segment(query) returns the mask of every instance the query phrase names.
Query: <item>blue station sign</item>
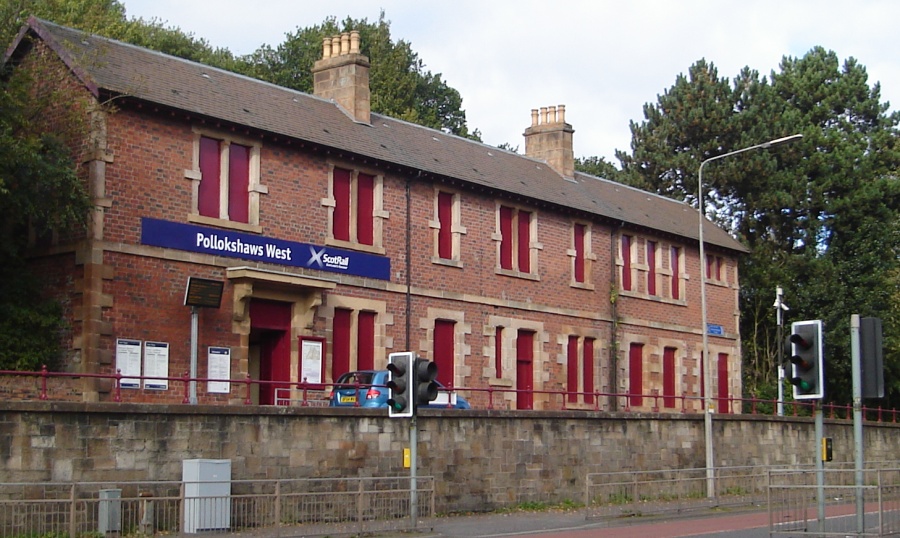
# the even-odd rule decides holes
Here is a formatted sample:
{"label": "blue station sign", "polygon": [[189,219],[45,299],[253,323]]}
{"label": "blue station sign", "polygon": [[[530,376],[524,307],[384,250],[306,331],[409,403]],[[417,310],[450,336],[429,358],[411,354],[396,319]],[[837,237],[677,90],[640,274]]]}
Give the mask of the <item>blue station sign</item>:
{"label": "blue station sign", "polygon": [[141,244],[194,252],[325,271],[383,280],[390,280],[390,259],[383,256],[258,236],[244,233],[142,217]]}
{"label": "blue station sign", "polygon": [[707,334],[715,336],[724,336],[724,329],[722,325],[707,323]]}

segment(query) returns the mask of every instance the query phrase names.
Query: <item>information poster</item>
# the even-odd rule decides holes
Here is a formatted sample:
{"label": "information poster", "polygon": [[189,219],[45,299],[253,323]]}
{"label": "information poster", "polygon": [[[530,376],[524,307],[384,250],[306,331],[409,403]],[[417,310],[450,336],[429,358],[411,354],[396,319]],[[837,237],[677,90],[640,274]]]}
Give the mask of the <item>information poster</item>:
{"label": "information poster", "polygon": [[[225,380],[230,379],[230,348],[224,347],[208,347],[208,379]],[[208,393],[230,393],[230,382],[226,381],[208,381],[207,390]]]}
{"label": "information poster", "polygon": [[125,388],[140,388],[141,363],[141,340],[117,339],[116,346],[116,358],[115,362],[117,371],[123,376],[120,382],[120,387]]}
{"label": "information poster", "polygon": [[322,383],[323,341],[316,340],[307,340],[305,339],[301,341],[301,367],[300,380],[307,383],[316,384]]}
{"label": "information poster", "polygon": [[164,390],[168,390],[168,379],[145,379],[148,378],[167,378],[169,374],[169,344],[160,342],[151,342],[147,341],[144,346],[144,389]]}

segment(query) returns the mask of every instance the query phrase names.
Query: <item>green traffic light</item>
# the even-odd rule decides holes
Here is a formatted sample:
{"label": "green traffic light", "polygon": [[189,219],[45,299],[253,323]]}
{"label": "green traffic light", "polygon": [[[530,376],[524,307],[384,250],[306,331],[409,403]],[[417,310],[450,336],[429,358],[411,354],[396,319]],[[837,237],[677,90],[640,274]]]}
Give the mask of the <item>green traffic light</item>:
{"label": "green traffic light", "polygon": [[813,385],[809,381],[799,378],[792,379],[792,383],[802,391],[805,392],[809,392],[813,389]]}

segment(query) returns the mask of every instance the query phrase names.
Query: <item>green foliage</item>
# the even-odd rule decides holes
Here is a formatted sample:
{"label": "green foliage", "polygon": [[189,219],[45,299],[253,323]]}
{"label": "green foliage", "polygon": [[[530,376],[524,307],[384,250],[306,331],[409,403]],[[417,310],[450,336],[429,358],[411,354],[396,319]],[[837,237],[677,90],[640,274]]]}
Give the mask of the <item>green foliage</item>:
{"label": "green foliage", "polygon": [[389,23],[382,12],[377,22],[347,18],[339,25],[333,16],[319,25],[297,30],[287,35],[285,41],[275,48],[263,46],[247,58],[248,65],[244,74],[307,93],[313,92],[312,67],[322,54],[323,38],[354,30],[359,31],[361,39],[361,53],[369,57],[371,65],[370,75],[371,105],[375,112],[465,137],[480,139],[478,132],[470,133],[466,124],[465,112],[461,109],[462,99],[458,91],[450,87],[440,75],[427,70],[424,63],[406,40],[392,41]]}
{"label": "green foliage", "polygon": [[[850,401],[849,315],[889,317],[897,306],[898,231],[900,148],[897,128],[900,118],[880,102],[880,86],[868,86],[866,69],[852,58],[841,64],[835,53],[817,46],[801,58],[784,57],[778,71],[765,78],[745,67],[732,81],[719,77],[715,66],[701,59],[653,104],[645,105],[643,123],[632,123],[632,154],[619,153],[624,180],[696,204],[699,163],[714,156],[796,133],[805,135],[801,143],[733,156],[704,166],[704,209],[752,250],[741,262],[741,324],[745,396],[772,394],[776,383],[778,342],[772,304],[776,286],[783,286],[790,311],[787,320],[824,319],[826,330],[826,401],[841,403]],[[886,370],[900,370],[900,350],[896,345],[899,326],[886,324]],[[892,405],[900,405],[900,387],[896,382],[888,389]]]}
{"label": "green foliage", "polygon": [[575,163],[575,169],[580,172],[609,180],[618,181],[621,171],[602,157],[593,156],[585,158],[576,158]]}
{"label": "green foliage", "polygon": [[69,130],[53,128],[45,112],[47,103],[70,102],[57,91],[34,92],[35,82],[22,69],[0,75],[0,254],[5,262],[0,265],[0,361],[0,369],[38,370],[43,363],[53,367],[59,360],[60,330],[64,328],[59,304],[43,299],[42,284],[28,271],[27,258],[30,238],[42,238],[56,231],[76,231],[85,226],[91,206],[90,199],[82,182],[78,178],[72,153],[73,144],[85,133],[75,106],[61,121]]}
{"label": "green foliage", "polygon": [[0,21],[6,31],[3,42],[9,43],[29,14],[58,23],[183,58],[228,70],[308,93],[313,92],[312,67],[321,56],[323,39],[346,31],[359,30],[361,38],[361,53],[369,57],[371,65],[370,75],[371,105],[374,112],[479,141],[481,137],[479,130],[469,131],[459,92],[447,84],[440,74],[431,73],[407,40],[392,40],[389,22],[382,11],[377,22],[347,18],[339,25],[334,17],[327,18],[323,23],[287,34],[284,42],[276,46],[264,45],[248,56],[236,56],[226,49],[214,47],[206,40],[171,26],[159,19],[126,18],[124,6],[117,0],[0,0],[7,3],[0,6]]}
{"label": "green foliage", "polygon": [[12,42],[13,38],[30,15],[89,32],[105,35],[116,34],[123,31],[126,25],[125,8],[119,0],[0,0],[0,42],[5,46]]}

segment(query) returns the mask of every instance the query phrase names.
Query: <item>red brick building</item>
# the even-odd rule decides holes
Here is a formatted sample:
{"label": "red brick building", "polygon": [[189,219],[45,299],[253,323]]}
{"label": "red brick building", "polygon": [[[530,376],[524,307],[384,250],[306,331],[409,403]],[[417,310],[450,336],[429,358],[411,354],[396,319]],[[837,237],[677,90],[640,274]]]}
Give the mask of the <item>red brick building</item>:
{"label": "red brick building", "polygon": [[[110,374],[122,369],[125,400],[181,402],[184,393],[163,377],[179,377],[195,363],[197,377],[239,381],[197,384],[199,403],[243,403],[247,375],[254,381],[253,402],[273,404],[276,388],[289,389],[301,381],[328,383],[348,370],[385,367],[389,353],[410,350],[437,362],[443,384],[462,388],[475,406],[485,406],[491,388],[495,407],[535,409],[581,408],[697,411],[703,386],[698,213],[685,204],[574,171],[573,131],[562,105],[533,110],[526,132],[524,156],[370,112],[367,58],[360,53],[357,34],[345,34],[323,43],[323,57],[314,67],[315,95],[308,95],[199,64],[31,19],[5,57],[20,69],[48,69],[65,77],[38,77],[44,85],[66,80],[91,123],[80,166],[98,210],[85,236],[34,244],[34,262],[67,307],[72,330],[65,367],[71,372]],[[737,259],[744,247],[711,223],[704,231],[714,398],[741,397]],[[219,306],[196,308],[196,335],[192,337],[192,311],[188,280],[223,289]],[[111,380],[84,378],[79,392],[85,400],[109,400]]]}

